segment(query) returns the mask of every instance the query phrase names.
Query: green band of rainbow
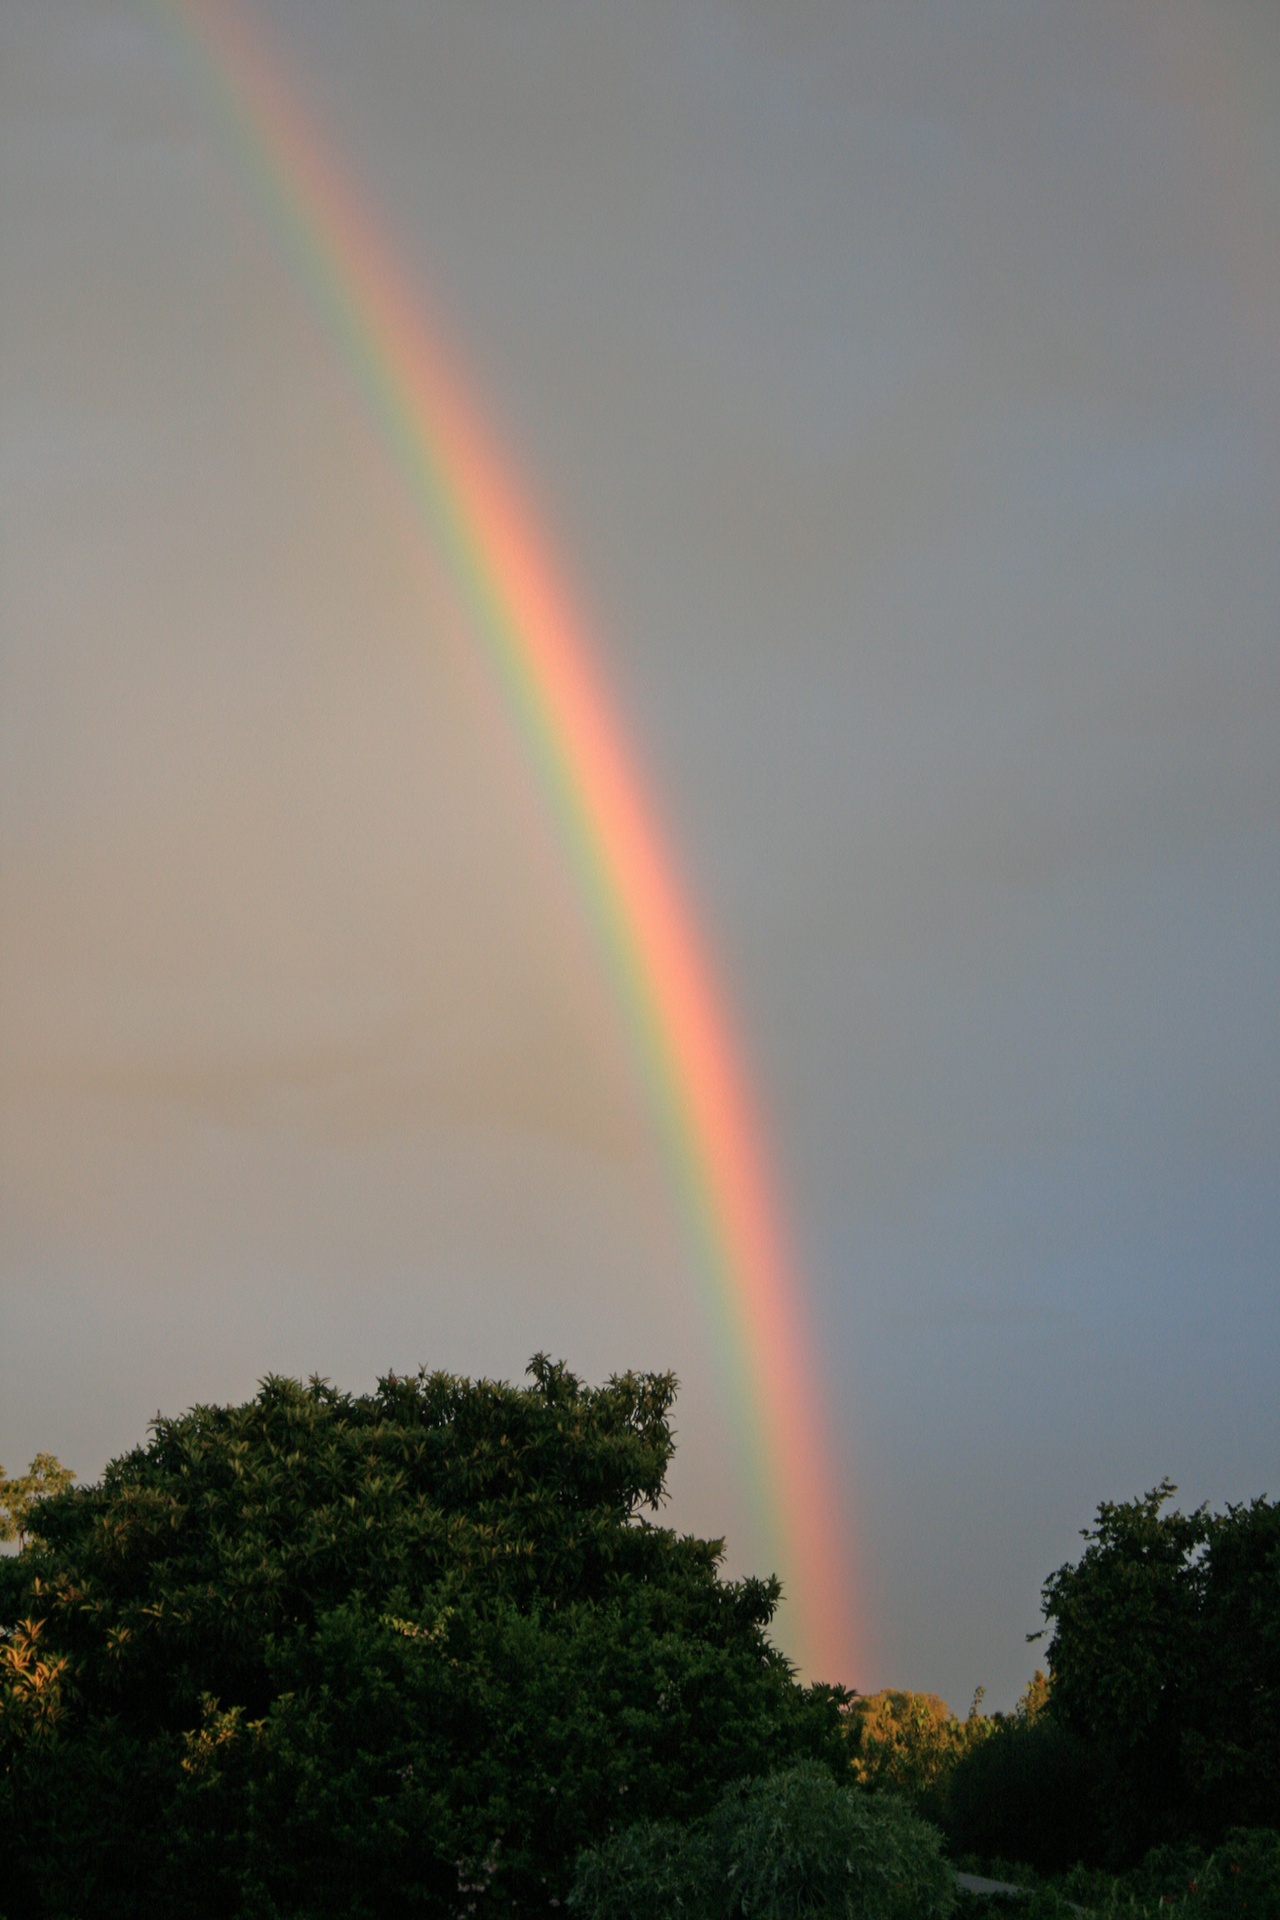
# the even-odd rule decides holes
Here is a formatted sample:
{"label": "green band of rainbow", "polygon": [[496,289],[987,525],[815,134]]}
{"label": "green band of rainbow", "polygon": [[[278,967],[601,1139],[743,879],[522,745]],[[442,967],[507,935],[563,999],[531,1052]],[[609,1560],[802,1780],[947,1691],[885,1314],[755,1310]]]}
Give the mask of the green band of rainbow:
{"label": "green band of rainbow", "polygon": [[257,36],[223,0],[151,0],[152,12],[179,40],[188,66],[231,138],[264,210],[354,378],[520,731],[608,965],[691,1236],[734,1388],[735,1412],[758,1510],[788,1583],[796,1654],[802,1667],[824,1678],[849,1680],[855,1661],[842,1521],[821,1409],[821,1376],[806,1335],[803,1292],[781,1232],[758,1127],[708,964],[588,645],[534,520],[357,197],[331,161]]}

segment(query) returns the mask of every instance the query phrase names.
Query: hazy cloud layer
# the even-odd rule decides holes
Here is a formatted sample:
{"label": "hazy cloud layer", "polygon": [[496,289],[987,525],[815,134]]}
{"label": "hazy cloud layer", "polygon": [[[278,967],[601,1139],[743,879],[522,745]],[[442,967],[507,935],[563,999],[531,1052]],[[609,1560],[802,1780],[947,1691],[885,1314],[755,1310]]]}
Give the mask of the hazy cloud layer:
{"label": "hazy cloud layer", "polygon": [[[820,4],[254,0],[295,77],[462,347],[579,584],[739,1011],[814,1290],[869,1616],[867,1686],[894,1681],[1007,1703],[1025,1681],[1038,1589],[1098,1500],[1175,1476],[1191,1500],[1280,1491],[1273,1403],[1280,1330],[1278,866],[1280,313],[1280,26],[1263,4]],[[167,46],[128,0],[15,0],[0,31],[0,502],[2,513],[0,1460],[50,1447],[90,1474],[161,1405],[243,1393],[271,1366],[367,1383],[380,1368],[428,1363],[508,1373],[546,1346],[585,1369],[673,1364],[685,1379],[676,1519],[727,1536],[736,1567],[757,1550],[686,1251],[607,987],[527,774],[341,370]]]}

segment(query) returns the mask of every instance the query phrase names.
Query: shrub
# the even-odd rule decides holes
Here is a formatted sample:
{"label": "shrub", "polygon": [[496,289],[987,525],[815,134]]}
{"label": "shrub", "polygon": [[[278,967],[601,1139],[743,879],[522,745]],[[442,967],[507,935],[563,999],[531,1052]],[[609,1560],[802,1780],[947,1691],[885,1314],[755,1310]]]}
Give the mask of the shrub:
{"label": "shrub", "polygon": [[899,1800],[838,1785],[827,1770],[813,1763],[789,1768],[729,1791],[708,1819],[684,1827],[636,1826],[580,1858],[570,1903],[588,1920],[646,1920],[691,1914],[707,1920],[869,1920],[947,1920],[955,1904],[954,1877],[942,1854],[939,1835]]}
{"label": "shrub", "polygon": [[894,1797],[866,1795],[837,1785],[823,1769],[810,1764],[777,1773],[723,1800],[711,1821],[732,1898],[730,1910],[760,1920],[801,1920],[809,1914],[861,1920],[944,1920],[955,1904],[954,1877],[942,1854],[939,1834]]}
{"label": "shrub", "polygon": [[635,1823],[599,1847],[580,1854],[569,1904],[590,1920],[700,1920],[716,1911],[721,1878],[706,1823],[683,1825],[671,1821]]}
{"label": "shrub", "polygon": [[1197,1920],[1276,1920],[1280,1913],[1280,1834],[1273,1830],[1234,1829],[1212,1854],[1196,1887],[1188,1912]]}
{"label": "shrub", "polygon": [[1117,1876],[1076,1868],[1055,1886],[1039,1889],[1025,1911],[1030,1920],[1148,1920],[1280,1920],[1280,1835],[1273,1830],[1235,1829],[1210,1856],[1193,1843],[1161,1844],[1151,1850],[1139,1865]]}
{"label": "shrub", "polygon": [[1163,1843],[1151,1849],[1140,1864],[1112,1883],[1112,1890],[1118,1898],[1158,1907],[1175,1905],[1189,1898],[1201,1884],[1208,1858],[1202,1848],[1193,1843]]}

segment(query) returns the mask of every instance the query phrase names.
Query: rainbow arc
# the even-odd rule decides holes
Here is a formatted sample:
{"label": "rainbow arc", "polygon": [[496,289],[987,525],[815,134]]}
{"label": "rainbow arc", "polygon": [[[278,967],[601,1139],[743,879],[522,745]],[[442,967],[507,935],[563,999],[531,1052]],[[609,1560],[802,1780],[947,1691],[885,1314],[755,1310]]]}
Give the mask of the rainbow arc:
{"label": "rainbow arc", "polygon": [[367,413],[403,483],[525,748],[608,967],[732,1379],[739,1433],[758,1513],[786,1574],[800,1665],[816,1677],[849,1680],[856,1664],[843,1523],[801,1281],[783,1231],[763,1138],[716,979],[587,634],[547,542],[474,402],[396,267],[394,256],[258,36],[224,0],[152,0],[152,12],[180,41],[186,63],[234,146],[260,206],[360,390]]}

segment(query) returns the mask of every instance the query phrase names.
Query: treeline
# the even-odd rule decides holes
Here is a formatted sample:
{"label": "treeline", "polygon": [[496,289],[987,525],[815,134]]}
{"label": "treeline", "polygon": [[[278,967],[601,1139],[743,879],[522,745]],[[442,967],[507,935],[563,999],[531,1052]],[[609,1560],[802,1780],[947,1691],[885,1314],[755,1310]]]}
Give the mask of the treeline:
{"label": "treeline", "polygon": [[[673,1451],[671,1376],[626,1373],[595,1389],[541,1356],[521,1386],[424,1373],[351,1397],[324,1383],[268,1379],[251,1402],[156,1421],[148,1442],[110,1465],[98,1485],[78,1488],[48,1455],[0,1487],[0,1536],[18,1534],[21,1552],[0,1560],[0,1920],[402,1920],[512,1920],[569,1904],[583,1920],[946,1920],[957,1899],[951,1862],[1015,1861],[1041,1873],[1137,1870],[1125,1900],[1200,1902],[1187,1920],[1280,1915],[1280,1734],[1280,1510],[1268,1503],[1180,1516],[1166,1484],[1137,1502],[1101,1507],[1080,1559],[1046,1581],[1047,1664],[1013,1714],[955,1718],[933,1696],[802,1686],[769,1638],[777,1581],[723,1579],[720,1542],[678,1536],[655,1521]],[[1096,1884],[1076,1878],[1061,1897],[1100,1907]]]}
{"label": "treeline", "polygon": [[854,1770],[865,1784],[898,1790],[944,1829],[954,1853],[1026,1862],[1050,1872],[1078,1862],[1117,1869],[1132,1867],[1155,1846],[1213,1848],[1234,1827],[1280,1828],[1280,1505],[1262,1499],[1218,1513],[1173,1511],[1174,1487],[1166,1481],[1139,1500],[1101,1505],[1081,1558],[1049,1575],[1043,1591],[1049,1676],[1038,1673],[1014,1714],[954,1719],[933,1696],[891,1693],[854,1703]]}

